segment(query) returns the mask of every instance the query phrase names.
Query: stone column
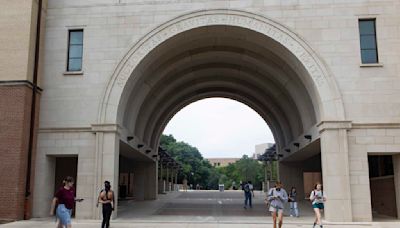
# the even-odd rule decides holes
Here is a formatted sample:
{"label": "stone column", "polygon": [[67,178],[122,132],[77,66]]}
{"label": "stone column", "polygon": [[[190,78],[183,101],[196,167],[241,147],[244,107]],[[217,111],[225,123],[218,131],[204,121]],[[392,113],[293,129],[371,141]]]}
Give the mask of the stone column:
{"label": "stone column", "polygon": [[367,145],[361,140],[357,140],[359,135],[365,135],[367,130],[365,129],[351,129],[348,133],[349,155],[350,187],[351,185],[352,214],[354,222],[368,222],[372,221],[372,214],[371,197],[370,188],[369,169],[368,158]]}
{"label": "stone column", "polygon": [[146,184],[146,178],[147,180],[146,174],[147,176],[146,164],[142,163],[135,163],[134,168],[134,174],[135,172],[134,179],[134,187],[135,185],[134,195],[135,199],[139,201],[145,200]]}
{"label": "stone column", "polygon": [[171,171],[171,191],[172,191],[176,190],[174,188],[174,184],[175,172],[173,168]]}
{"label": "stone column", "polygon": [[38,148],[38,153],[36,159],[36,163],[35,190],[33,193],[33,208],[32,212],[34,217],[48,217],[49,213],[49,206],[54,194],[54,187],[53,189],[55,179],[56,157],[47,157],[46,153],[42,149]]}
{"label": "stone column", "polygon": [[[309,197],[309,193],[304,193],[304,187],[303,172],[304,166],[308,166],[304,163],[307,161],[304,161],[300,162],[280,162],[279,166],[279,170],[280,176],[284,181],[283,185],[287,186],[286,190],[290,192],[291,186],[295,186],[296,187],[298,199],[300,200],[304,199],[305,196]],[[266,190],[267,191],[270,189]]]}
{"label": "stone column", "polygon": [[145,197],[145,200],[153,200],[157,199],[157,194],[158,184],[157,180],[158,180],[157,168],[158,166],[157,162],[152,162],[148,165],[147,172],[147,179],[148,181],[147,185],[147,189]]}
{"label": "stone column", "polygon": [[175,181],[176,191],[179,191],[178,184],[178,170],[176,170],[175,175]]}
{"label": "stone column", "polygon": [[169,168],[167,163],[166,170],[166,187],[165,191],[170,191],[169,186]]}
{"label": "stone column", "polygon": [[160,160],[160,173],[159,177],[158,192],[159,194],[163,194],[165,193],[165,189],[164,174],[164,166],[162,160]]}
{"label": "stone column", "polygon": [[400,154],[396,154],[398,155],[393,155],[394,180],[395,186],[396,199],[397,213],[397,217],[400,218]]}
{"label": "stone column", "polygon": [[329,124],[325,122],[319,125],[321,137],[321,155],[322,171],[324,191],[326,194],[328,199],[325,205],[325,220],[332,222],[351,222],[352,220],[351,194],[349,172],[349,157],[348,153],[347,130],[348,126],[346,124],[334,122]]}
{"label": "stone column", "polygon": [[[93,189],[93,198],[95,199],[98,197],[99,191],[102,187],[105,180],[111,181],[110,182],[115,195],[115,209],[113,213],[113,218],[116,218],[118,210],[118,189],[119,179],[118,181],[119,173],[119,136],[117,132],[117,125],[110,126],[112,125],[98,125],[92,127],[96,133],[96,143],[95,166],[95,185]],[[93,204],[93,219],[100,219],[100,207],[96,208],[95,204]]]}

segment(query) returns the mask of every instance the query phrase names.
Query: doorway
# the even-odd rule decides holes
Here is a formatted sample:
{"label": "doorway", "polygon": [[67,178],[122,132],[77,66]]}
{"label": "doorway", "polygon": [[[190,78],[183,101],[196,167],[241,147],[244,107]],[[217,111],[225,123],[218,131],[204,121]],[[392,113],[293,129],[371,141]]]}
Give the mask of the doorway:
{"label": "doorway", "polygon": [[397,218],[396,191],[395,193],[394,173],[393,160],[392,155],[368,155],[369,170],[369,174],[371,195],[371,203],[373,215],[374,218],[384,218],[386,217]]}
{"label": "doorway", "polygon": [[[78,157],[56,157],[55,175],[54,186],[54,195],[57,191],[57,190],[63,187],[63,181],[65,177],[69,176],[73,177],[75,181],[74,185],[75,191],[76,193],[77,183],[77,173]],[[75,215],[75,206],[74,209],[71,215]]]}

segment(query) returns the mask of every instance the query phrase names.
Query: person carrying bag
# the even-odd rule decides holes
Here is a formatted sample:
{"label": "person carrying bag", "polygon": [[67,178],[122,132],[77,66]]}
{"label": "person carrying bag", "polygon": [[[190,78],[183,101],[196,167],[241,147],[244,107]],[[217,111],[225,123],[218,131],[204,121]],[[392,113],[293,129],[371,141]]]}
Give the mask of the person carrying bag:
{"label": "person carrying bag", "polygon": [[284,203],[288,201],[288,197],[287,193],[282,187],[282,183],[279,181],[277,181],[275,187],[270,189],[268,193],[267,201],[269,202],[269,210],[271,213],[273,220],[273,227],[276,228],[277,220],[278,217],[278,222],[279,228],[281,228],[283,223],[283,217]]}

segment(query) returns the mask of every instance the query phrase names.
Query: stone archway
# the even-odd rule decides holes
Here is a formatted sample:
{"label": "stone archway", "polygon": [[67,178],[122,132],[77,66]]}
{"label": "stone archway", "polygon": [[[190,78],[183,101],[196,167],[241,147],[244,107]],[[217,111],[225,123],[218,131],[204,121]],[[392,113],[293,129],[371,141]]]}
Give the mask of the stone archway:
{"label": "stone archway", "polygon": [[[97,161],[96,165],[97,175],[96,181],[100,183],[102,179],[118,180],[118,165],[119,137],[126,134],[129,130],[124,127],[124,117],[129,101],[129,95],[143,71],[141,64],[152,52],[163,44],[186,32],[201,28],[217,26],[224,26],[249,30],[273,41],[279,45],[281,49],[291,54],[287,60],[293,62],[292,67],[301,73],[299,77],[311,101],[314,115],[320,131],[324,183],[326,190],[330,196],[330,201],[327,207],[327,219],[333,221],[352,221],[352,214],[349,179],[348,162],[347,133],[350,123],[345,121],[344,107],[339,90],[333,77],[322,61],[311,47],[297,35],[284,26],[274,21],[259,15],[241,11],[229,10],[212,10],[190,13],[169,21],[153,30],[131,47],[116,68],[106,88],[98,116],[98,123],[93,127],[96,132],[97,146],[96,151]],[[166,107],[158,111],[169,114],[162,119],[158,116],[154,116],[152,120],[160,121],[154,126],[153,122],[149,131],[143,132],[151,141],[150,149],[154,149],[157,136],[149,135],[154,130],[158,135],[166,122],[175,111],[170,108]],[[205,91],[199,98],[192,97],[185,100],[180,99],[181,105],[173,102],[168,106],[178,108],[191,100],[209,96],[223,96],[234,98],[235,93],[226,88],[220,90],[219,94],[214,91]],[[244,93],[238,96],[245,97],[245,88],[238,88]],[[220,84],[216,83],[214,88],[219,89]],[[335,208],[342,208],[340,214]],[[186,97],[183,90],[181,97]],[[150,122],[147,117],[142,120]],[[285,121],[277,120],[277,124]],[[337,192],[337,186],[342,186]],[[148,126],[141,126],[144,130]],[[246,104],[251,105],[251,100]],[[268,120],[268,115],[263,118]],[[105,166],[106,159],[109,163]],[[117,187],[114,180],[115,189]]]}
{"label": "stone archway", "polygon": [[230,10],[210,10],[196,12],[184,15],[170,21],[158,27],[150,32],[144,37],[133,45],[118,65],[111,78],[107,86],[101,105],[98,117],[99,124],[110,123],[114,123],[118,121],[118,107],[120,103],[123,90],[127,82],[133,71],[144,58],[157,46],[174,36],[185,31],[195,28],[214,25],[221,25],[234,26],[246,28],[262,34],[278,42],[294,54],[303,65],[309,74],[310,87],[315,87],[307,89],[314,90],[318,96],[318,102],[320,113],[320,120],[333,120],[338,121],[345,120],[344,109],[340,93],[334,79],[317,54],[307,43],[296,34],[281,24],[262,16],[242,11]]}

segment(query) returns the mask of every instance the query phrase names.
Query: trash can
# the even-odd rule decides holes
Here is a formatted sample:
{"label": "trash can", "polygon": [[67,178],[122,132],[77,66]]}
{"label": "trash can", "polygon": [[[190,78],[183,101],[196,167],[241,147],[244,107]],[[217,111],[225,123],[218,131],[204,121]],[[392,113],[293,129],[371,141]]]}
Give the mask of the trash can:
{"label": "trash can", "polygon": [[224,184],[219,184],[219,191],[222,192],[224,191]]}

